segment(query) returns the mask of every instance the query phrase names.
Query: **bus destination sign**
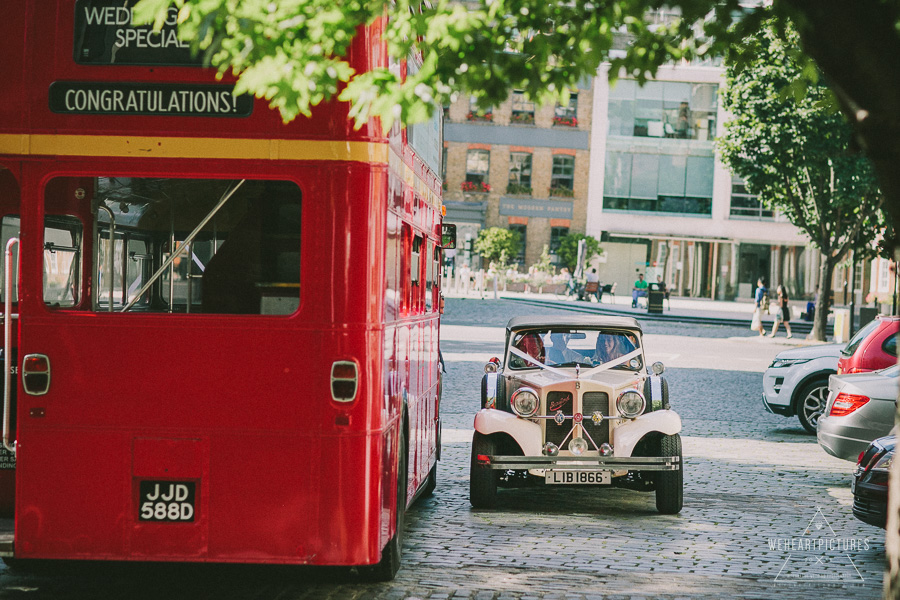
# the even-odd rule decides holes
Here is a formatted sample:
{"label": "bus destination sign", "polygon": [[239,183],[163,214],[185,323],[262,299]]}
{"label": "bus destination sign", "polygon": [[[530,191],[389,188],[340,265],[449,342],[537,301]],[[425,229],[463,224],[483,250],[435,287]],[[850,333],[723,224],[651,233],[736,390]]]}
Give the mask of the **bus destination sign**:
{"label": "bus destination sign", "polygon": [[177,10],[174,6],[169,8],[168,17],[160,31],[154,31],[152,26],[132,26],[132,10],[133,0],[76,0],[74,26],[74,59],[78,64],[95,65],[145,65],[202,66],[202,55],[192,56],[189,43],[179,40],[177,33]]}
{"label": "bus destination sign", "polygon": [[158,83],[82,82],[55,81],[51,84],[49,90],[49,108],[54,113],[77,114],[213,117],[249,117],[253,110],[254,100],[250,95],[234,96],[234,85]]}

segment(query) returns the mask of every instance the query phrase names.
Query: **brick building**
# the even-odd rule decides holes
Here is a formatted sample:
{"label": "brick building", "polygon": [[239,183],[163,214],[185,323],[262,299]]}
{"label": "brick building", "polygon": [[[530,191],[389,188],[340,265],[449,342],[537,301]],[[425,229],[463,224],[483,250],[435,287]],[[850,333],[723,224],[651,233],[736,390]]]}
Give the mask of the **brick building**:
{"label": "brick building", "polygon": [[444,203],[447,209],[445,222],[456,224],[463,258],[471,258],[465,250],[465,240],[474,240],[481,228],[498,226],[519,231],[524,243],[519,256],[511,259],[525,268],[537,261],[545,244],[553,251],[560,237],[569,232],[585,232],[590,161],[589,145],[593,104],[592,80],[580,85],[567,106],[549,106],[537,107],[517,91],[505,102],[487,111],[479,111],[467,97],[462,97],[445,109],[444,134]]}

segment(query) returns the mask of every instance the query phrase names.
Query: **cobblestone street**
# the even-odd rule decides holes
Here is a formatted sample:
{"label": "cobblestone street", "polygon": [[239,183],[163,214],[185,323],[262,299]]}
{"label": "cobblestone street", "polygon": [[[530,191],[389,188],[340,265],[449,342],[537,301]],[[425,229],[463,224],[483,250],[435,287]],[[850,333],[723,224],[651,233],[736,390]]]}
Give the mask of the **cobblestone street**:
{"label": "cobblestone street", "polygon": [[[499,599],[684,598],[809,598],[826,594],[844,598],[879,598],[884,551],[883,532],[852,517],[849,477],[854,465],[826,455],[796,420],[765,413],[760,398],[762,372],[776,354],[798,340],[760,338],[744,328],[644,322],[647,356],[666,363],[673,407],[682,416],[685,463],[685,507],[677,517],[657,514],[653,494],[619,489],[567,489],[526,488],[500,491],[500,509],[474,511],[468,503],[468,468],[473,416],[479,406],[479,388],[485,359],[501,353],[506,320],[515,314],[553,314],[558,311],[504,301],[450,298],[443,321],[441,346],[447,367],[442,408],[443,454],[435,496],[420,501],[408,512],[403,566],[394,583],[376,585],[347,582],[344,575],[270,568],[177,568],[161,577],[156,570],[137,583],[124,574],[45,576],[0,575],[0,598],[148,597],[269,598]],[[827,532],[830,547],[798,553],[789,543],[795,538],[820,539]]]}

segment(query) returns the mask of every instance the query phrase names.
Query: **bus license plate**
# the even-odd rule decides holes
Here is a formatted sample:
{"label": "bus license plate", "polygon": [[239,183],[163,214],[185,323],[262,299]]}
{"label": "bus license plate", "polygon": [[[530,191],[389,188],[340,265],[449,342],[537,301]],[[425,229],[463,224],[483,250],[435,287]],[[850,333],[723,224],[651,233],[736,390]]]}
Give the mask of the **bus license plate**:
{"label": "bus license plate", "polygon": [[610,484],[611,474],[609,471],[548,471],[545,471],[545,484],[597,484],[606,485]]}
{"label": "bus license plate", "polygon": [[139,481],[139,492],[138,515],[140,521],[171,522],[193,522],[195,515],[195,481]]}

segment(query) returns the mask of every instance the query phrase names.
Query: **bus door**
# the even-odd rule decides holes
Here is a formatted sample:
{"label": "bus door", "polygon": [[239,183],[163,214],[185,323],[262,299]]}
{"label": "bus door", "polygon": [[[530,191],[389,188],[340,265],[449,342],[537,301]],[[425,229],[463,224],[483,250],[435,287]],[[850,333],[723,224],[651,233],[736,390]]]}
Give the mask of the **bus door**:
{"label": "bus door", "polygon": [[[0,516],[12,517],[14,513],[18,411],[20,356],[18,349],[20,317],[19,298],[21,275],[19,258],[21,243],[22,219],[20,202],[21,194],[17,181],[10,170],[0,168],[0,275],[0,298],[3,308],[2,367],[6,375],[3,382],[3,407],[0,411],[2,423],[2,442],[0,446]],[[73,215],[71,209],[55,201],[48,203],[43,230],[44,245],[42,262],[46,277],[43,286],[43,300],[49,304],[74,306],[82,293],[83,282],[80,277],[82,256],[80,251],[83,227],[81,221]]]}

